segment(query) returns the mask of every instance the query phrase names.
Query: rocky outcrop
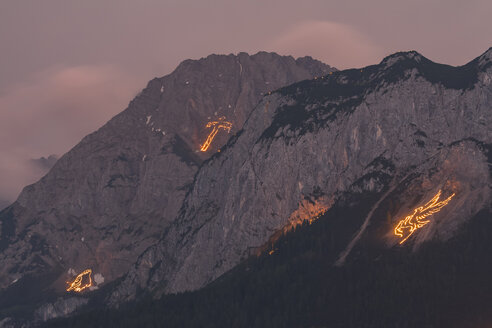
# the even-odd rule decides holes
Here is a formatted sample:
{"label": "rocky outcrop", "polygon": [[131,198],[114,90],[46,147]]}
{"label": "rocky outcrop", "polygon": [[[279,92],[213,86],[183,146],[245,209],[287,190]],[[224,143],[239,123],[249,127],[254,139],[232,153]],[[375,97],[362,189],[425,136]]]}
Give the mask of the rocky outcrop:
{"label": "rocky outcrop", "polygon": [[[454,67],[434,63],[415,52],[398,53],[385,58],[380,64],[357,70],[340,71],[314,80],[297,83],[266,96],[251,114],[244,125],[220,152],[203,163],[176,219],[157,245],[144,252],[112,296],[113,304],[134,298],[139,289],[155,291],[156,295],[197,289],[214,280],[264,244],[277,231],[290,224],[307,200],[323,212],[340,193],[350,190],[388,190],[399,205],[389,220],[394,223],[414,207],[427,201],[441,188],[444,195],[456,194],[448,206],[435,215],[425,232],[417,234],[410,242],[414,247],[431,238],[448,239],[468,219],[482,208],[490,206],[492,149],[492,48],[483,55],[464,66]],[[398,243],[397,238],[390,232],[384,237],[389,248]],[[384,184],[378,178],[382,175],[389,178]],[[350,248],[345,256],[350,256]]]}
{"label": "rocky outcrop", "polygon": [[145,249],[158,241],[162,234],[177,215],[183,199],[193,182],[193,178],[199,166],[212,155],[216,153],[230,136],[221,129],[207,152],[199,152],[200,146],[211,131],[205,127],[207,122],[225,116],[232,124],[231,134],[238,132],[254,107],[264,94],[289,84],[329,73],[335,70],[309,57],[299,59],[262,52],[252,56],[242,53],[235,55],[214,55],[198,60],[187,60],[181,63],[172,74],[151,80],[146,87],[129,105],[127,109],[112,119],[97,131],[87,136],[71,150],[59,159],[49,173],[38,182],[25,188],[15,203],[0,213],[0,308],[6,309],[13,300],[3,296],[8,290],[21,289],[29,285],[29,293],[40,294],[52,289],[56,295],[65,294],[66,281],[88,267],[108,283],[123,275]]}
{"label": "rocky outcrop", "polygon": [[45,304],[35,311],[35,317],[37,321],[46,321],[53,318],[64,317],[74,312],[78,308],[83,305],[87,304],[88,300],[87,298],[79,297],[69,297],[64,299],[60,298],[52,303]]}

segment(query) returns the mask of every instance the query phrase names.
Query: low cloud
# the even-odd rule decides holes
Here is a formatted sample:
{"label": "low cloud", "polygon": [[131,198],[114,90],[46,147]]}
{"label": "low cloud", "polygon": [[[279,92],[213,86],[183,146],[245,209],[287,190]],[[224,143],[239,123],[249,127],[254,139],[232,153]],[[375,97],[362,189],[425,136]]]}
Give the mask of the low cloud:
{"label": "low cloud", "polygon": [[292,55],[296,57],[309,55],[339,69],[358,67],[362,67],[380,62],[385,53],[382,49],[374,44],[365,36],[360,32],[348,25],[326,21],[308,21],[296,25],[291,28],[285,33],[272,41],[267,46],[268,50],[274,51],[281,54]]}
{"label": "low cloud", "polygon": [[27,81],[5,90],[0,95],[0,121],[2,125],[0,132],[0,200],[13,201],[24,186],[34,182],[46,172],[33,167],[31,159],[54,154],[63,154],[76,144],[84,136],[100,127],[113,116],[124,109],[132,98],[142,86],[142,82],[118,69],[110,66],[79,66],[77,67],[58,67],[36,74]]}

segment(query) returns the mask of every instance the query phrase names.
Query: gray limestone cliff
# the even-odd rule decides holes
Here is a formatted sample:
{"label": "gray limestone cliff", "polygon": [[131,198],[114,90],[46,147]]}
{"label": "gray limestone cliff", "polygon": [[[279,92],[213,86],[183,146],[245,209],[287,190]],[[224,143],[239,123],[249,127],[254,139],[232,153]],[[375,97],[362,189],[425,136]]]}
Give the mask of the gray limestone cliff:
{"label": "gray limestone cliff", "polygon": [[[245,53],[234,55],[214,55],[198,60],[187,60],[181,63],[172,74],[152,80],[121,114],[117,115],[97,131],[87,136],[71,150],[60,158],[46,176],[36,183],[25,188],[15,203],[0,212],[0,308],[6,309],[12,304],[25,302],[22,297],[36,299],[47,290],[53,291],[54,295],[65,295],[66,282],[88,267],[108,283],[124,275],[145,249],[156,243],[175,218],[201,164],[220,149],[230,136],[225,130],[220,129],[207,152],[198,151],[212,129],[206,127],[206,122],[224,117],[232,124],[231,135],[242,129],[243,123],[264,94],[292,83],[327,74],[335,69],[309,57],[296,59],[271,53],[262,52],[251,56]],[[56,316],[56,310],[63,307],[64,313],[79,304],[64,305],[57,301],[56,305],[41,307],[36,315],[42,318]]]}
{"label": "gray limestone cliff", "polygon": [[[223,149],[202,164],[176,219],[158,243],[144,252],[110,297],[113,304],[136,297],[140,290],[149,290],[158,295],[198,289],[209,283],[262,247],[274,233],[330,207],[340,193],[352,190],[381,191],[385,188],[391,193],[398,188],[399,194],[391,196],[400,204],[392,222],[408,213],[412,208],[429,200],[441,189],[444,197],[456,194],[448,206],[433,216],[433,220],[423,232],[415,235],[410,242],[415,248],[424,241],[435,238],[446,241],[462,224],[480,210],[491,205],[492,125],[492,48],[485,53],[465,66],[455,67],[434,63],[415,52],[397,53],[386,58],[379,64],[361,69],[336,72],[313,80],[296,83],[265,96],[237,133],[231,138]],[[389,248],[399,241],[390,231],[385,238]],[[339,266],[350,255],[351,245],[340,255]],[[371,218],[370,213],[360,230],[361,235]],[[383,184],[379,178],[382,174],[390,179]],[[384,200],[384,194],[374,207]]]}

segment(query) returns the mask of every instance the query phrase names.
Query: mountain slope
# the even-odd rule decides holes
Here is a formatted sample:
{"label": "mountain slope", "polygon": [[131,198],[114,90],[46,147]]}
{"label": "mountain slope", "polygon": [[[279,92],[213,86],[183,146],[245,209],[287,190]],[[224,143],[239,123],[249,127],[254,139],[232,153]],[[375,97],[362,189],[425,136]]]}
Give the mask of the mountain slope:
{"label": "mountain slope", "polygon": [[[233,267],[250,254],[262,249],[276,231],[286,229],[305,219],[312,219],[330,208],[339,194],[355,188],[369,192],[380,192],[385,185],[393,191],[410,179],[386,215],[393,225],[414,207],[430,199],[441,189],[445,197],[455,194],[451,203],[439,213],[434,214],[433,220],[409,241],[415,247],[430,239],[446,240],[453,236],[468,219],[490,204],[490,150],[492,142],[492,49],[465,66],[455,67],[433,63],[416,52],[397,53],[384,59],[380,64],[357,70],[340,71],[315,80],[301,82],[282,89],[264,98],[251,114],[244,126],[226,146],[202,165],[175,221],[158,244],[145,251],[112,296],[112,303],[134,298],[140,290],[151,290],[157,295],[199,289]],[[382,194],[359,229],[361,237],[375,218],[373,213],[389,194]],[[389,248],[399,242],[391,228],[386,230],[381,242]],[[340,265],[351,255],[351,248],[340,254]],[[389,180],[382,184],[376,181],[382,174]]]}
{"label": "mountain slope", "polygon": [[[221,129],[207,152],[199,152],[200,146],[210,132],[205,126],[208,121],[224,116],[232,123],[231,134],[242,128],[244,121],[264,93],[295,82],[333,71],[330,67],[309,57],[297,59],[262,52],[252,56],[242,53],[236,55],[214,55],[198,60],[187,60],[181,63],[172,74],[151,80],[145,89],[131,102],[126,110],[116,116],[100,129],[86,137],[70,151],[57,161],[52,170],[38,182],[25,188],[16,202],[0,213],[0,295],[0,309],[27,303],[26,298],[43,300],[43,295],[65,295],[66,280],[73,279],[74,274],[89,268],[99,277],[97,284],[110,282],[123,275],[145,249],[156,242],[174,218],[199,166],[220,148],[228,138],[228,134]],[[21,298],[14,300],[6,295],[13,294]],[[44,313],[43,317],[57,314]]]}
{"label": "mountain slope", "polygon": [[[341,195],[333,207],[311,225],[307,223],[282,237],[273,246],[274,252],[270,255],[266,252],[261,256],[248,259],[203,289],[194,292],[164,296],[157,301],[148,300],[124,304],[121,309],[108,311],[95,306],[96,310],[81,314],[71,319],[48,323],[46,327],[83,327],[90,326],[113,327],[356,327],[489,327],[492,317],[489,310],[492,305],[492,284],[490,280],[492,269],[490,234],[492,230],[491,208],[479,212],[456,235],[446,242],[436,241],[427,242],[415,252],[405,245],[389,249],[375,241],[383,236],[372,231],[359,243],[355,255],[342,267],[332,265],[381,193],[352,192]],[[390,209],[400,190],[395,190],[377,211],[377,224],[385,225],[385,212]]]}

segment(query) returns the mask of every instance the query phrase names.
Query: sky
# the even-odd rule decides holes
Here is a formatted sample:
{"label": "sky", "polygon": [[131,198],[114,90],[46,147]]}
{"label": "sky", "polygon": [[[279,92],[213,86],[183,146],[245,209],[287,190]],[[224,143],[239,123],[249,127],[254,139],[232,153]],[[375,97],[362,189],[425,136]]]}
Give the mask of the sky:
{"label": "sky", "polygon": [[39,170],[32,170],[27,160],[53,154],[62,155],[88,134],[96,130],[113,116],[126,108],[127,104],[152,78],[169,74],[184,59],[197,59],[213,53],[226,54],[244,51],[252,54],[262,50],[298,57],[309,55],[339,69],[364,66],[377,63],[385,56],[398,51],[416,50],[431,60],[452,65],[462,65],[483,53],[492,45],[492,0],[343,0],[192,0],[0,0],[0,200],[14,201],[23,186],[40,179]]}

